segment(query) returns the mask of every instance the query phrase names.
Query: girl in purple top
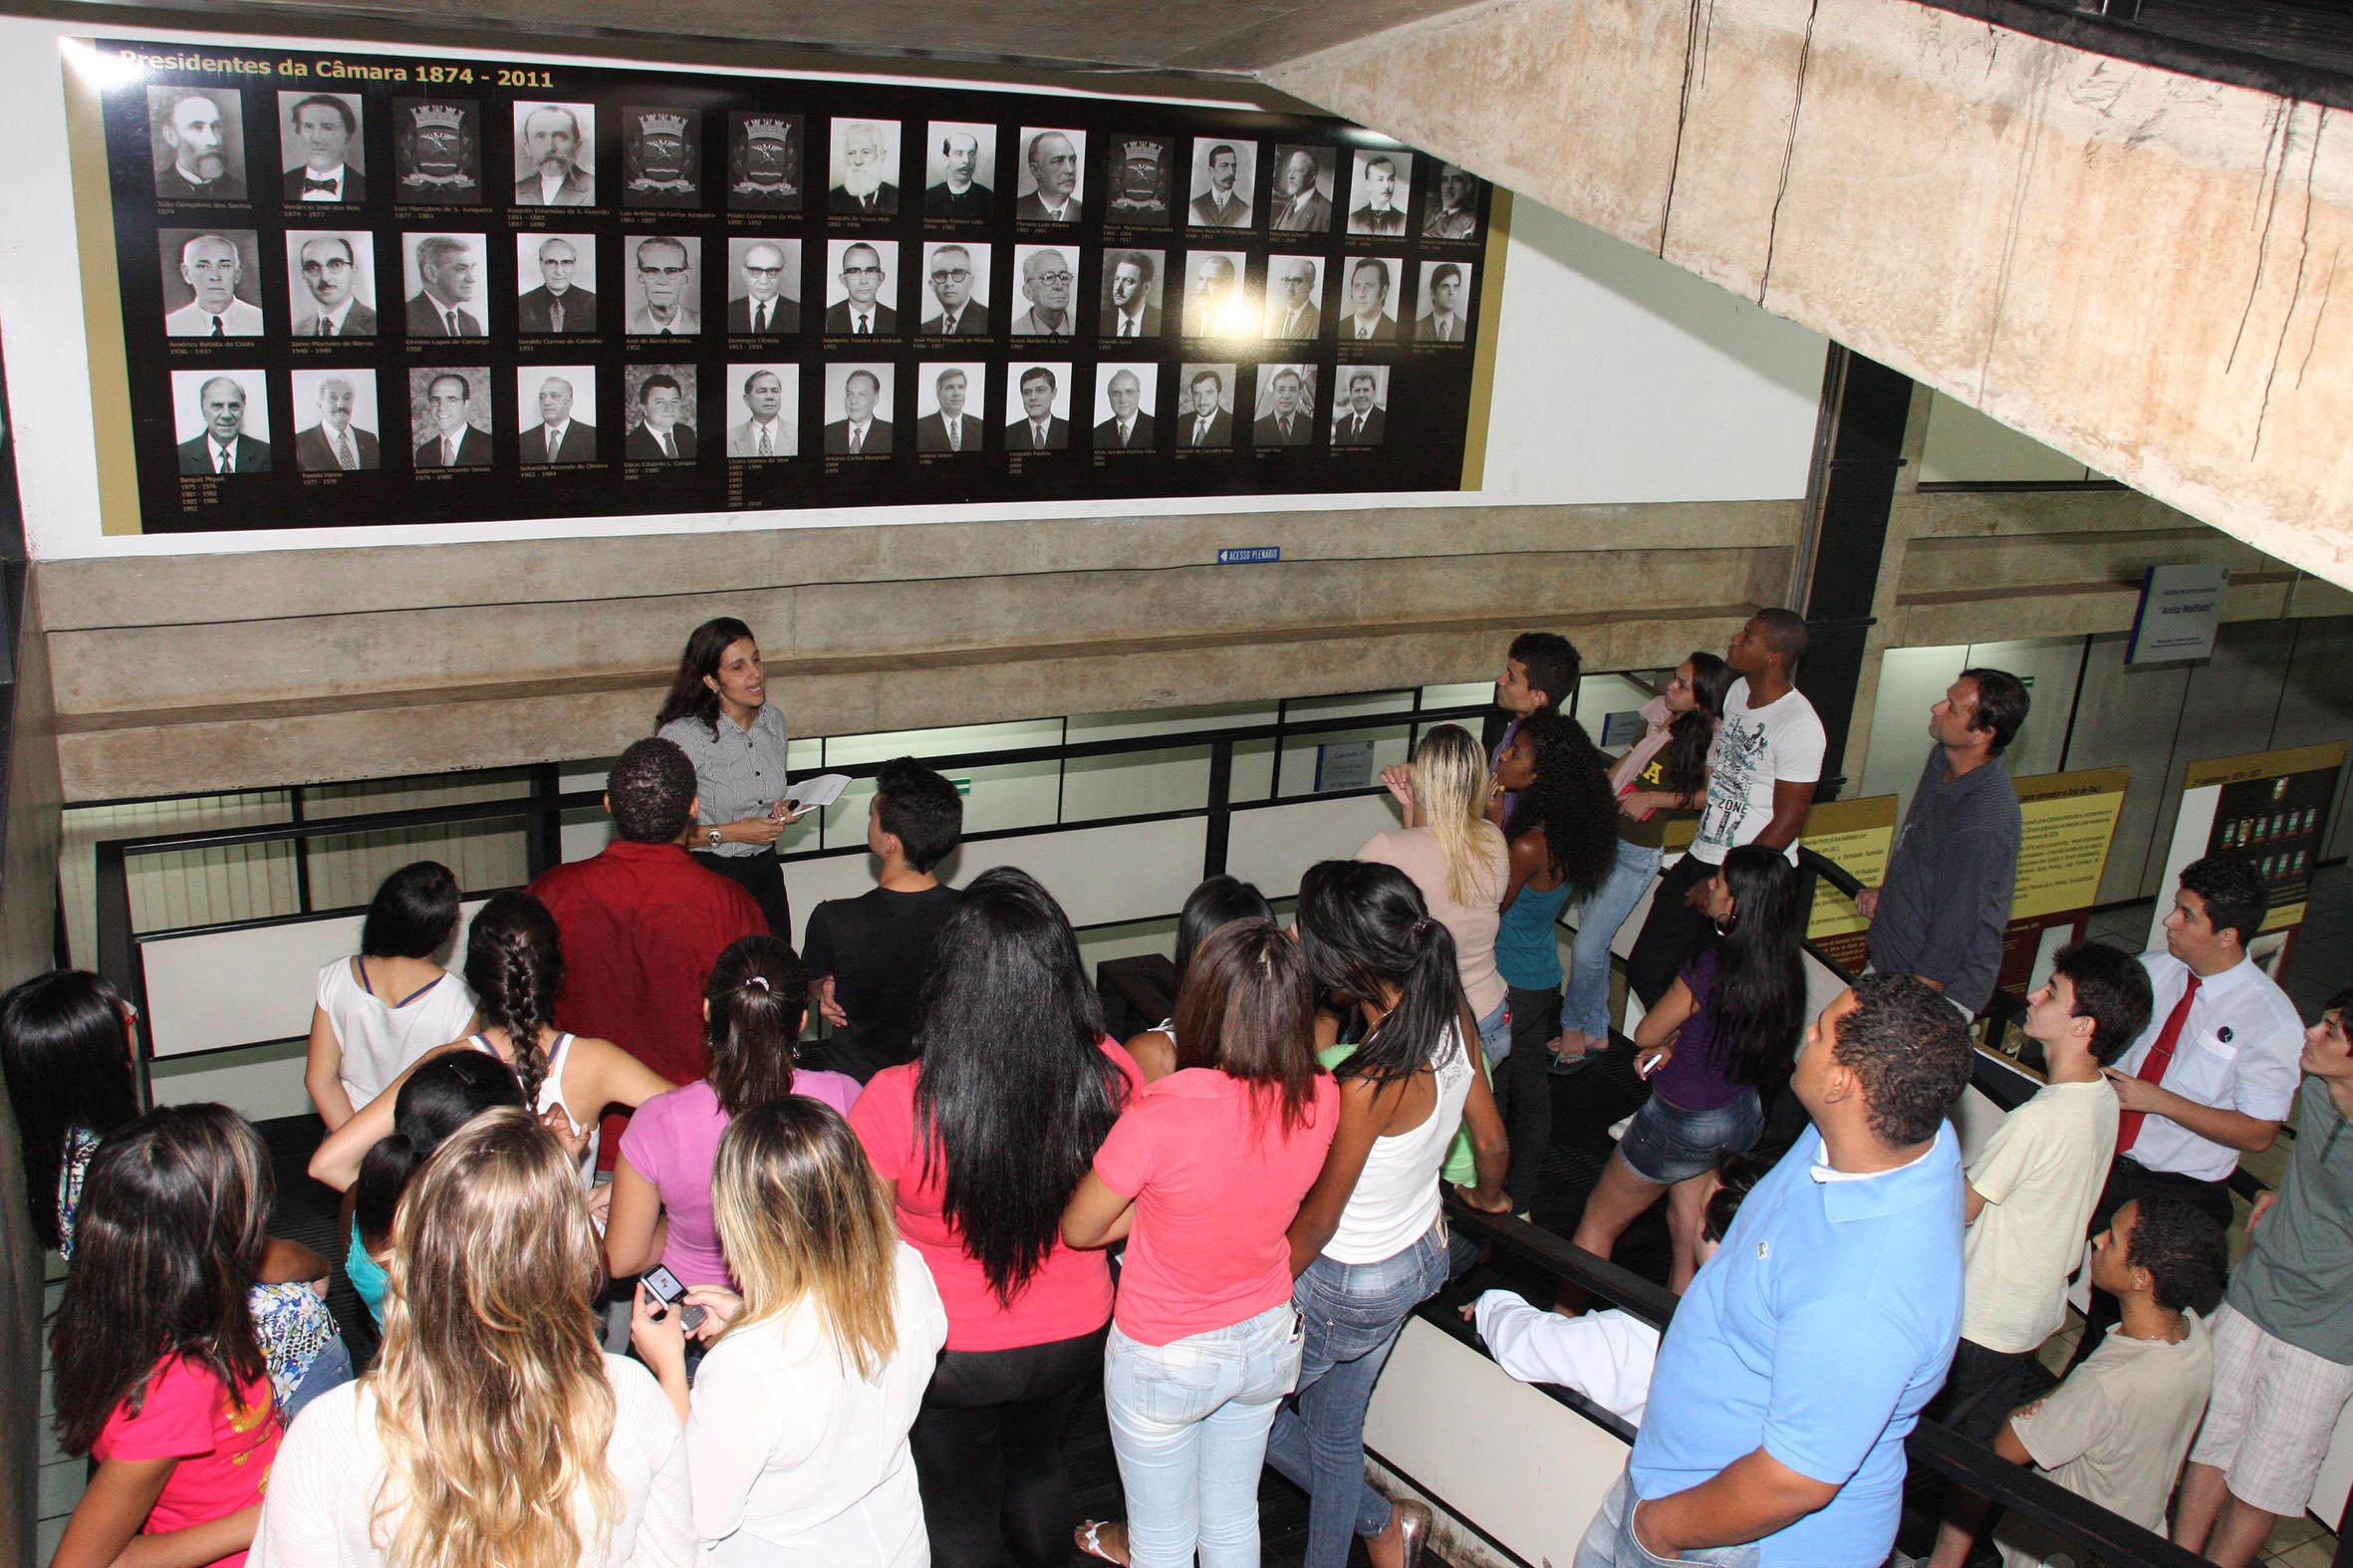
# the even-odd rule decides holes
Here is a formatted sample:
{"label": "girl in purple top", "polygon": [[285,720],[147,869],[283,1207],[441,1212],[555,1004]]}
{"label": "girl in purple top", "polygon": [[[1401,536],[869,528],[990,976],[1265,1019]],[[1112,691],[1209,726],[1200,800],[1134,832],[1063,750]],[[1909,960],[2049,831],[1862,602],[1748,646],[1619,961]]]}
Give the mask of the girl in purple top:
{"label": "girl in purple top", "polygon": [[804,1021],[807,980],[799,960],[785,940],[764,934],[740,937],[719,956],[704,986],[704,1010],[708,1063],[703,1080],[650,1099],[637,1111],[622,1138],[605,1240],[608,1267],[617,1279],[643,1272],[657,1260],[685,1285],[734,1285],[712,1215],[712,1173],[719,1138],[735,1116],[790,1094],[818,1100],[847,1115],[860,1090],[855,1079],[830,1071],[796,1070],[793,1047]]}
{"label": "girl in purple top", "polygon": [[1711,1174],[1721,1156],[1753,1146],[1764,1125],[1760,1092],[1787,1079],[1804,1023],[1804,980],[1800,957],[1803,917],[1797,875],[1780,852],[1753,845],[1733,849],[1704,889],[1719,940],[1687,963],[1668,992],[1636,1028],[1637,1069],[1653,1091],[1627,1129],[1591,1195],[1572,1241],[1606,1259],[1624,1229],[1668,1192],[1673,1256],[1672,1289],[1683,1292],[1695,1274]]}

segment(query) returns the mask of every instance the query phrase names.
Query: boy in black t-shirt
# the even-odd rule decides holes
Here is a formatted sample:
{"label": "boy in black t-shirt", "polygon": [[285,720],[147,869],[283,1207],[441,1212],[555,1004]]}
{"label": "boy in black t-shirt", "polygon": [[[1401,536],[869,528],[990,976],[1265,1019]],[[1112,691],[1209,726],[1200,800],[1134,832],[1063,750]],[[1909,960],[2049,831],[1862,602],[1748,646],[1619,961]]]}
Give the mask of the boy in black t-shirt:
{"label": "boy in black t-shirt", "polygon": [[962,802],[949,780],[910,758],[898,758],[880,767],[869,815],[868,846],[882,864],[878,888],[857,898],[822,902],[808,918],[803,957],[810,979],[811,1002],[834,1029],[827,1052],[829,1065],[865,1081],[881,1069],[913,1060],[915,1006],[931,966],[935,935],[960,899],[960,891],[941,885],[930,871],[960,843]]}

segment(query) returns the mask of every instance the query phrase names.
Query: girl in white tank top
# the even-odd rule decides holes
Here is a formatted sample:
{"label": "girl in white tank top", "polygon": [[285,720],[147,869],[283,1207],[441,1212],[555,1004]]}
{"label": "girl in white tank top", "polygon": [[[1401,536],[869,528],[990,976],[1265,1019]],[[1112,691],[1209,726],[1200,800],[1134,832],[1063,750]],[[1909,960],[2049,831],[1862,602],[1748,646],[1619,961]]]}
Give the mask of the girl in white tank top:
{"label": "girl in white tank top", "polygon": [[1336,1069],[1342,1089],[1341,1123],[1329,1159],[1290,1229],[1297,1304],[1306,1326],[1300,1390],[1343,1372],[1317,1399],[1278,1412],[1269,1444],[1269,1462],[1311,1493],[1307,1568],[1344,1568],[1352,1534],[1366,1537],[1376,1561],[1410,1556],[1430,1520],[1426,1510],[1394,1507],[1363,1480],[1362,1427],[1375,1380],[1410,1312],[1446,1280],[1446,1252],[1440,1212],[1439,1170],[1458,1125],[1468,1122],[1476,1160],[1478,1187],[1463,1196],[1478,1208],[1507,1211],[1502,1184],[1509,1156],[1502,1125],[1486,1082],[1473,1068],[1464,1045],[1468,1017],[1452,938],[1404,872],[1376,862],[1326,862],[1311,869],[1301,886],[1296,932],[1320,991],[1357,1009],[1369,1030],[1362,1045]]}

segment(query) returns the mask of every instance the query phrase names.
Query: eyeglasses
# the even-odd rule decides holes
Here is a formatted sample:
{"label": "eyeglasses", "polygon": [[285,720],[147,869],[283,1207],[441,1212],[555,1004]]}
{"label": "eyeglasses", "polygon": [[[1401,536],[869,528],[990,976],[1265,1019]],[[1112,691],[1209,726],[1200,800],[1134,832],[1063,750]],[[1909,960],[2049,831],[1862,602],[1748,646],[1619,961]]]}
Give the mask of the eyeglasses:
{"label": "eyeglasses", "polygon": [[684,266],[653,266],[641,264],[639,268],[641,275],[668,278],[683,276],[689,270]]}
{"label": "eyeglasses", "polygon": [[957,269],[933,270],[929,275],[932,282],[954,282],[959,283],[967,281],[972,277],[971,270],[959,268]]}
{"label": "eyeglasses", "polygon": [[744,269],[747,273],[757,276],[776,276],[781,274],[785,269],[781,266],[762,267],[747,264]]}
{"label": "eyeglasses", "polygon": [[862,266],[845,266],[843,272],[845,276],[882,276],[883,268],[878,265],[864,265]]}
{"label": "eyeglasses", "polygon": [[1034,274],[1031,279],[1032,282],[1067,286],[1074,280],[1075,274],[1068,271],[1053,271]]}

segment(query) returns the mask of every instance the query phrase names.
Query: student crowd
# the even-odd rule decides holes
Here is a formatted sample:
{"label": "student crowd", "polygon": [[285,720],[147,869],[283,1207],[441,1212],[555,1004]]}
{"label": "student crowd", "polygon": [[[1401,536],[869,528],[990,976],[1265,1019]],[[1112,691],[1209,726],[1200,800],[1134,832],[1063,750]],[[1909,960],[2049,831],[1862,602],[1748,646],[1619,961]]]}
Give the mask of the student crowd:
{"label": "student crowd", "polygon": [[[1896,1539],[1908,1434],[1924,1412],[2152,1529],[2231,1566],[2252,1561],[2276,1516],[2301,1512],[2353,1379],[2352,991],[2307,1031],[2245,948],[2264,917],[2264,887],[2243,858],[2215,855],[2182,872],[2162,953],[2064,947],[2026,1015],[2050,1077],[1964,1169],[1950,1114],[1972,1071],[1967,1018],[1990,998],[2019,833],[2001,754],[2027,715],[2023,686],[1998,669],[1965,670],[1930,715],[1932,750],[1881,887],[1864,895],[1875,968],[1808,1019],[1796,847],[1824,757],[1823,727],[1794,681],[1806,626],[1774,609],[1679,666],[1622,757],[1603,757],[1565,709],[1580,669],[1565,639],[1533,632],[1512,643],[1496,695],[1510,717],[1492,748],[1438,725],[1385,778],[1404,824],[1305,874],[1288,929],[1246,882],[1204,882],[1179,918],[1174,1016],[1125,1043],[1112,1038],[1062,908],[1016,868],[942,885],[963,821],[955,786],[908,758],[879,769],[867,828],[879,885],[812,911],[797,954],[775,842],[800,815],[753,634],[731,619],[695,630],[657,726],[612,767],[609,847],[484,904],[449,974],[460,890],[437,864],[403,866],[377,891],[355,955],[321,971],[305,1078],[326,1129],[310,1174],[347,1195],[343,1267],[382,1335],[361,1372],[324,1304],[329,1259],[268,1235],[273,1168],[254,1128],[221,1106],[136,1107],[128,1005],[95,975],[58,970],[0,997],[0,1044],[38,1230],[73,1261],[51,1332],[60,1442],[95,1465],[57,1564],[567,1564],[1046,1565],[1083,1554],[1153,1568],[1256,1568],[1259,1472],[1269,1463],[1309,1492],[1308,1565],[1417,1563],[1433,1519],[1364,1479],[1366,1407],[1407,1316],[1473,1260],[1439,1213],[1447,1182],[1475,1209],[1527,1213],[1550,1133],[1553,1081],[1610,1049],[1609,945],[1648,890],[1657,893],[1628,964],[1644,1099],[1585,1207],[1575,1240],[1600,1255],[1664,1196],[1682,1305],[1665,1337],[1621,1312],[1542,1312],[1494,1291],[1465,1311],[1514,1375],[1573,1385],[1639,1422],[1637,1442],[1576,1557],[1581,1568],[1669,1561],[1879,1566]],[[1078,1521],[1061,1448],[1073,1409],[1102,1393],[1127,1517]],[[2296,1104],[2297,1143],[2218,1312],[2236,1156],[2269,1146]],[[2089,1239],[2095,1303],[2076,1368],[2038,1402],[2032,1369]],[[1932,1560],[1959,1568],[1988,1523],[1981,1499],[1951,1496]],[[2055,1549],[2009,1519],[1993,1535],[2011,1568]],[[1575,901],[1579,933],[1564,967],[1555,920]],[[1659,874],[1676,823],[1693,823],[1690,852]]]}

